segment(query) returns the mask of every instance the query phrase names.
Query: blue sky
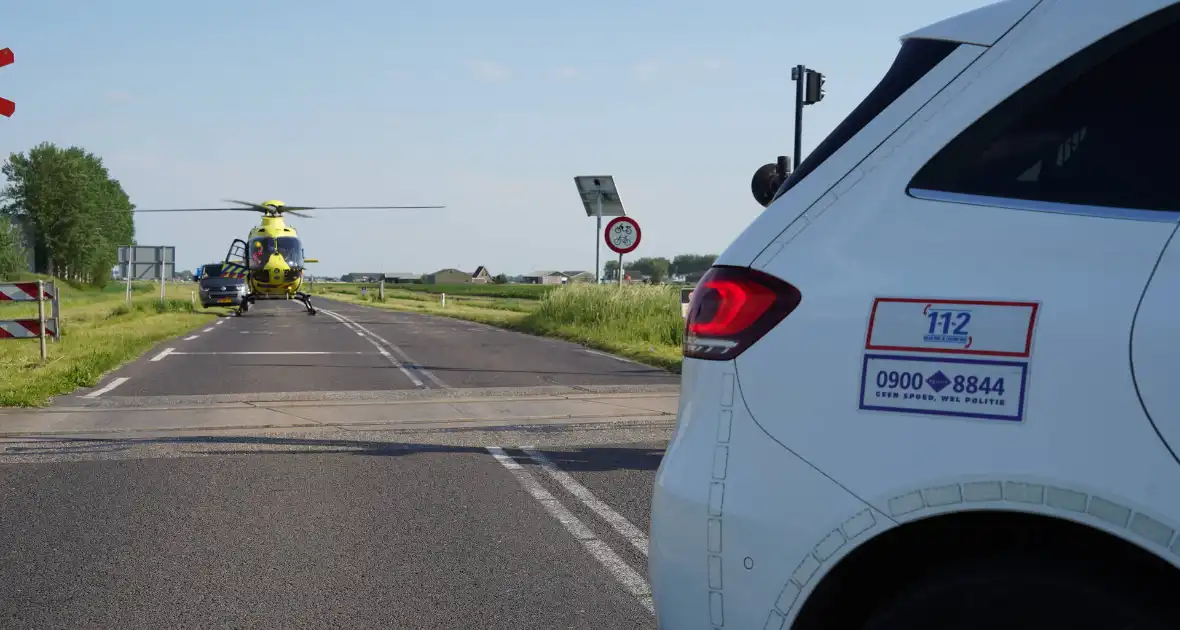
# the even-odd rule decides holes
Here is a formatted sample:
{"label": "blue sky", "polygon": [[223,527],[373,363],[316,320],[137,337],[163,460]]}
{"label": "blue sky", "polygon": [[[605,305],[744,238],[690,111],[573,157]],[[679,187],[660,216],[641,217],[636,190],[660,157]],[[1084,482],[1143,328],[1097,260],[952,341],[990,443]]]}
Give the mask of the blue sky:
{"label": "blue sky", "polygon": [[[826,99],[805,110],[804,153],[816,144],[863,98],[888,67],[905,32],[985,4],[988,0],[895,0],[887,5],[867,0],[709,2],[609,0],[603,2],[335,0],[209,0],[181,3],[139,0],[86,3],[70,0],[38,0],[5,7],[0,24],[0,47],[12,47],[17,63],[0,71],[0,95],[17,102],[15,117],[0,120],[0,153],[23,151],[42,141],[79,145],[100,155],[140,208],[222,206],[221,198],[276,199],[299,205],[447,205],[443,210],[319,212],[314,220],[292,219],[320,273],[333,275],[351,271],[430,272],[440,268],[488,266],[492,273],[593,268],[595,227],[582,210],[571,178],[579,174],[614,174],[629,213],[644,229],[637,257],[721,252],[761,210],[748,191],[756,167],[792,150],[793,96],[789,67],[800,62],[827,74]],[[244,236],[258,215],[244,213],[137,215],[136,230],[141,245],[175,245],[182,268],[220,259],[233,238]]]}

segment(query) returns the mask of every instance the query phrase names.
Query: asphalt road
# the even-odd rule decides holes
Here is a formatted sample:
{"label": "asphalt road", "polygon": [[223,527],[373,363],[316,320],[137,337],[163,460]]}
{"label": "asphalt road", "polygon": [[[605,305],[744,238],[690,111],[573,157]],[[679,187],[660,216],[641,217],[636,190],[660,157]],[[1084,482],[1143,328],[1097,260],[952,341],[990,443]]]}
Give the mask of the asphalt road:
{"label": "asphalt road", "polygon": [[84,440],[11,438],[0,442],[0,623],[5,628],[119,627],[133,629],[220,627],[293,628],[655,628],[646,576],[647,505],[668,428],[604,426],[557,430],[394,432],[333,431]]}
{"label": "asphalt road", "polygon": [[271,302],[165,343],[86,390],[62,398],[47,410],[0,413],[0,628],[519,628],[655,628],[646,571],[649,508],[655,473],[673,428],[677,376],[559,342],[468,323],[322,301],[320,314],[309,318],[293,303]]}
{"label": "asphalt road", "polygon": [[119,400],[126,397],[209,396],[250,393],[378,391],[515,387],[676,386],[678,375],[610,356],[571,343],[513,332],[467,322],[317,299],[320,314],[308,317],[298,303],[282,301],[259,302],[244,317],[225,317],[203,329],[159,345],[140,359],[107,376],[96,388],[59,400],[59,404],[75,405],[93,403],[99,398]]}

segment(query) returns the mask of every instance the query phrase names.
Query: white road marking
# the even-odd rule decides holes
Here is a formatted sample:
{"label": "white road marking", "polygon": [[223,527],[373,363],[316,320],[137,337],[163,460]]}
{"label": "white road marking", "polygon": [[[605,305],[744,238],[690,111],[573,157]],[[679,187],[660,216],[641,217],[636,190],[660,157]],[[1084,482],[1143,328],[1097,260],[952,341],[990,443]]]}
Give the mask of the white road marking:
{"label": "white road marking", "polygon": [[622,559],[605,543],[598,539],[590,529],[546,490],[532,475],[497,446],[488,446],[487,449],[493,457],[512,473],[526,490],[532,496],[582,544],[640,603],[650,613],[654,614],[654,607],[650,587],[645,579]]}
{"label": "white road marking", "polygon": [[129,380],[129,377],[120,377],[113,379],[110,383],[99,389],[84,395],[83,398],[96,398],[111,391]]}
{"label": "white road marking", "polygon": [[193,335],[182,339],[185,341],[190,341],[198,338],[200,336],[198,335]]}
{"label": "white road marking", "polygon": [[211,327],[204,329],[203,332],[211,332],[215,329],[212,327]]}
{"label": "white road marking", "polygon": [[385,339],[348,317],[337,313],[320,309],[320,310],[348,324],[352,324],[356,328],[370,336],[386,346],[399,356],[404,363],[408,363],[414,365],[413,369],[426,377],[441,388],[446,389],[452,388],[444,382],[432,372],[420,366],[399,347]]}
{"label": "white road marking", "polygon": [[215,325],[221,325],[225,320],[220,319],[215,322]]}
{"label": "white road marking", "polygon": [[595,355],[613,359],[619,361],[645,367],[650,367],[632,360],[607,353],[585,348],[584,352]]}
{"label": "white road marking", "polygon": [[[426,388],[425,384],[415,376],[374,339],[368,337],[357,331],[358,335],[365,339],[379,351],[389,362],[400,370],[412,383],[415,387]],[[355,331],[354,325],[345,320],[346,319],[330,311],[320,309],[320,311],[336,319],[342,323],[347,327]]]}
{"label": "white road marking", "polygon": [[355,352],[319,351],[203,351],[189,352],[179,351],[169,353],[171,356],[188,355],[358,355],[373,354],[375,353]]}
{"label": "white road marking", "polygon": [[150,360],[152,362],[157,362],[162,360],[175,351],[175,348],[166,348]]}
{"label": "white road marking", "polygon": [[648,552],[648,538],[640,529],[595,496],[569,474],[560,468],[545,455],[532,447],[521,447],[530,457],[541,465],[543,469],[563,487],[577,498],[597,515],[608,523],[637,549],[646,556]]}

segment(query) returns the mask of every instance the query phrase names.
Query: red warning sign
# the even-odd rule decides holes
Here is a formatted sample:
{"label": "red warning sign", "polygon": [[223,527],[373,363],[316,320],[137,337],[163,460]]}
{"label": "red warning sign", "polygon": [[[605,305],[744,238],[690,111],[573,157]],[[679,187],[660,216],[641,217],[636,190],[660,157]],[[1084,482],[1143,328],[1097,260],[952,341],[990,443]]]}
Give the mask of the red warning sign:
{"label": "red warning sign", "polygon": [[[15,102],[2,98],[0,98],[0,115],[7,117],[11,117],[15,111]],[[0,49],[0,67],[11,65],[14,61],[14,52],[9,48]]]}

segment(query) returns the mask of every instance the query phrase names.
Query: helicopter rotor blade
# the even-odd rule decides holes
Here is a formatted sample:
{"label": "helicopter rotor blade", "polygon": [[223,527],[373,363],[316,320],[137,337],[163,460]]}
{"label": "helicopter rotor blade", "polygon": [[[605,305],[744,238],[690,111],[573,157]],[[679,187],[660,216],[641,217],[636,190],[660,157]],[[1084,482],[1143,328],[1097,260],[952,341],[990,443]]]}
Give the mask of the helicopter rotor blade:
{"label": "helicopter rotor blade", "polygon": [[287,212],[293,210],[302,211],[331,209],[329,210],[356,210],[379,209],[440,209],[447,206],[435,205],[425,205],[421,206],[288,206],[283,209]]}
{"label": "helicopter rotor blade", "polygon": [[240,204],[247,207],[249,209],[260,212],[265,212],[269,209],[267,207],[256,203],[232,199],[222,199],[225,201],[232,203]]}
{"label": "helicopter rotor blade", "polygon": [[310,219],[314,219],[315,217],[311,215],[304,214],[296,211],[285,210],[283,213],[302,218]]}
{"label": "helicopter rotor blade", "polygon": [[181,208],[159,209],[136,209],[132,210],[133,213],[156,212],[201,212],[224,211],[246,211],[253,210],[252,208],[248,208],[226,207],[227,208]]}

